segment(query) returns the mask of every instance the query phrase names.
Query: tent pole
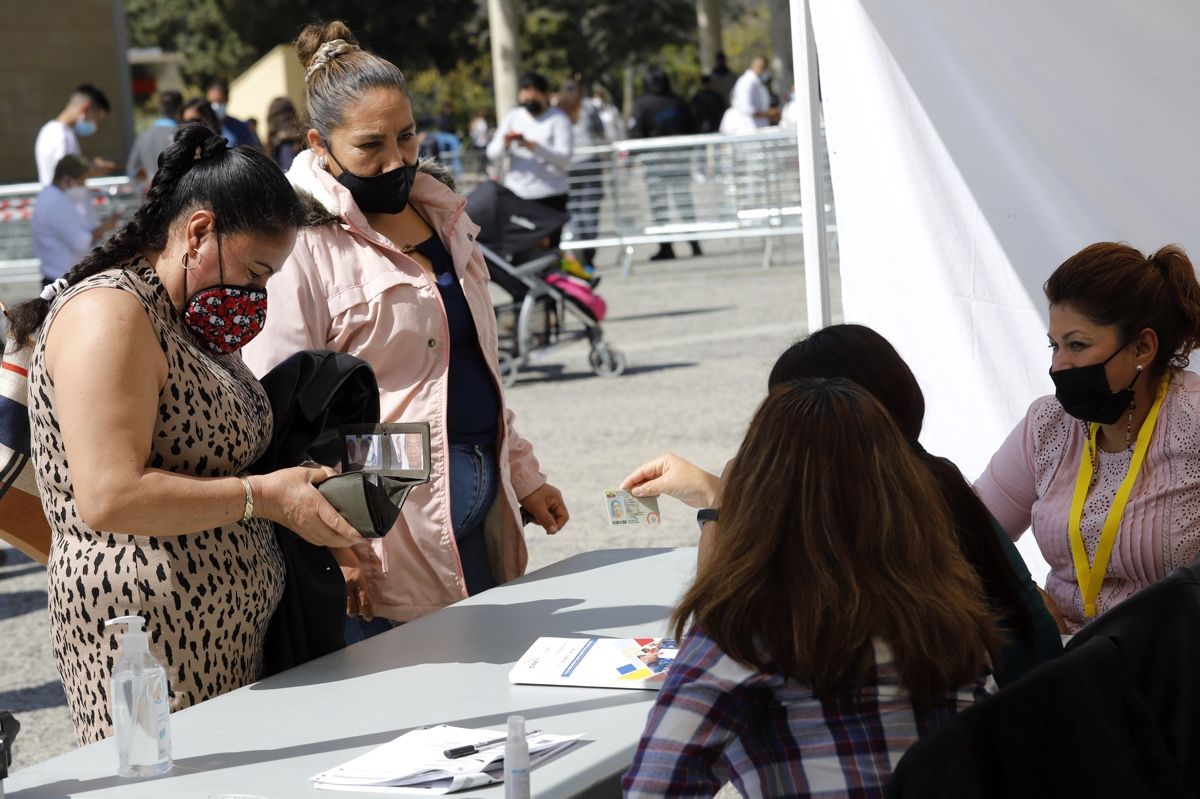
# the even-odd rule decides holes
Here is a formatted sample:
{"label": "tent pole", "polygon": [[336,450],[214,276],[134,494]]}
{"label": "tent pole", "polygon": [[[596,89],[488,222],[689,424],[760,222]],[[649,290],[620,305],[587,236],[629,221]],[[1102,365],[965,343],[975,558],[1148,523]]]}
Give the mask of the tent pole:
{"label": "tent pole", "polygon": [[831,324],[831,310],[825,206],[826,201],[823,178],[822,138],[817,57],[808,0],[790,0],[796,100],[801,110],[798,121],[797,138],[801,184],[801,199],[808,329],[812,331]]}

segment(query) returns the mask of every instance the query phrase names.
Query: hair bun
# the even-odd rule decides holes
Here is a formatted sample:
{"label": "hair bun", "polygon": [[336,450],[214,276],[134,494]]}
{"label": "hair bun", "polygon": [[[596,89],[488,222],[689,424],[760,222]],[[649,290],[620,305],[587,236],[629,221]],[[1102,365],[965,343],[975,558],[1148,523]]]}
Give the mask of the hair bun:
{"label": "hair bun", "polygon": [[311,64],[307,67],[305,76],[306,80],[317,70],[344,53],[360,49],[357,45],[351,44],[342,39],[334,39],[321,45],[313,59]]}
{"label": "hair bun", "polygon": [[229,149],[229,143],[224,137],[214,134],[210,134],[209,138],[202,143],[199,150],[199,161],[221,155]]}
{"label": "hair bun", "polygon": [[[306,78],[316,68],[314,64],[323,46],[339,40],[350,47],[358,47],[358,41],[347,25],[339,20],[323,24],[309,24],[302,29],[295,42],[298,58],[301,64],[305,68]],[[346,50],[342,50],[332,56],[326,55],[320,63],[327,63],[330,57],[335,57]]]}

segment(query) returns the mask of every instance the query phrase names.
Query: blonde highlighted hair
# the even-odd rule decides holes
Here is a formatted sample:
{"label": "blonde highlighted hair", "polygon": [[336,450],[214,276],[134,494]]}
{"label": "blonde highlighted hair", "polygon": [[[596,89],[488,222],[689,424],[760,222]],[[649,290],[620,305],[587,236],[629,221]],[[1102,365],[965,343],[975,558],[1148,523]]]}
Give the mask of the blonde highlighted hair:
{"label": "blonde highlighted hair", "polygon": [[295,42],[298,57],[306,75],[306,97],[310,127],[315,128],[323,141],[328,142],[329,132],[340,124],[347,106],[360,101],[367,91],[377,88],[392,88],[408,95],[406,79],[394,64],[360,47],[354,35],[342,21],[307,25],[301,32]]}

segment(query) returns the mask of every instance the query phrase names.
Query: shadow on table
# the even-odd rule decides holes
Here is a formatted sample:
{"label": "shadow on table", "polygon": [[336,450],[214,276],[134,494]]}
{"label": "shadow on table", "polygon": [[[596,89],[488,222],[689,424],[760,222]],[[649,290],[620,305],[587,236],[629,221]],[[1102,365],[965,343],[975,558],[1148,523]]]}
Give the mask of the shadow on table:
{"label": "shadow on table", "polygon": [[517,585],[580,573],[593,569],[665,554],[675,550],[670,547],[657,547],[655,548],[628,548],[599,550],[577,554],[539,569],[505,585]]}
{"label": "shadow on table", "polygon": [[418,665],[481,663],[502,665],[515,663],[538,637],[588,637],[595,630],[645,625],[646,635],[661,634],[672,607],[664,605],[632,605],[616,608],[587,608],[571,611],[567,609],[586,601],[578,598],[556,598],[504,604],[459,604],[442,609],[434,616],[428,616],[250,686],[251,691],[283,689],[316,684],[327,684]]}
{"label": "shadow on table", "polygon": [[[352,757],[351,750],[382,745],[415,728],[407,727],[286,747],[228,752],[220,752],[175,759],[172,773],[158,779],[182,776],[191,773],[210,772],[335,752],[347,752],[346,760]],[[641,691],[627,691],[621,693],[567,704],[524,710],[527,721],[649,701],[654,696]],[[9,794],[10,799],[39,799],[43,797],[73,796],[93,791],[120,786],[130,782],[114,775],[89,780],[65,779]],[[503,727],[508,719],[504,713],[445,721],[446,725],[466,727]],[[592,742],[585,739],[579,741],[569,752],[576,751]]]}

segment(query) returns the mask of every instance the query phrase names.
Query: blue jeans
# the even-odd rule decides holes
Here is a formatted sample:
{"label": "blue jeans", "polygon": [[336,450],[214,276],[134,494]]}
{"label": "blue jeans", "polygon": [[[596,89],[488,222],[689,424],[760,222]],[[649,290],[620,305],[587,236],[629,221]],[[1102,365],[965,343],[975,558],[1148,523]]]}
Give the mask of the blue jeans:
{"label": "blue jeans", "polygon": [[[451,523],[458,549],[468,593],[474,595],[497,585],[489,563],[484,534],[484,521],[497,493],[499,473],[494,446],[452,444],[449,448]],[[348,645],[392,629],[393,623],[381,617],[368,622],[359,617],[347,617],[345,631]]]}
{"label": "blue jeans", "polygon": [[496,496],[498,480],[498,467],[494,445],[470,445],[450,444],[450,477],[451,519],[468,593],[474,595],[496,586],[496,581],[491,569],[484,536],[484,522]]}

